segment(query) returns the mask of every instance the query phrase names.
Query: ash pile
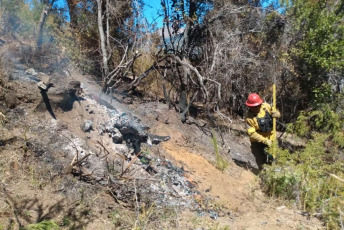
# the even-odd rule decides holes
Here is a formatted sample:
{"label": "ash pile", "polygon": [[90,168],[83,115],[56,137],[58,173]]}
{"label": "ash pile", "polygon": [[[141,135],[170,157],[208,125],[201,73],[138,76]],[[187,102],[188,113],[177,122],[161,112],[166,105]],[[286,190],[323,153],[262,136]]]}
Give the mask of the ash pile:
{"label": "ash pile", "polygon": [[[102,105],[107,112],[109,119],[103,123],[94,127],[98,134],[111,141],[111,143],[104,143],[98,142],[99,152],[86,154],[87,150],[75,157],[73,164],[72,173],[85,181],[92,183],[97,183],[105,187],[118,203],[134,208],[141,204],[148,205],[154,204],[157,207],[173,206],[174,207],[184,207],[193,210],[200,210],[200,206],[194,198],[199,194],[194,185],[187,177],[184,169],[173,165],[169,160],[155,157],[150,153],[151,146],[158,144],[163,141],[167,141],[171,138],[168,136],[159,136],[149,133],[149,127],[144,126],[138,118],[128,113],[118,111],[112,106],[97,98],[90,96],[93,100]],[[82,128],[86,132],[93,130],[92,123],[86,121]]]}

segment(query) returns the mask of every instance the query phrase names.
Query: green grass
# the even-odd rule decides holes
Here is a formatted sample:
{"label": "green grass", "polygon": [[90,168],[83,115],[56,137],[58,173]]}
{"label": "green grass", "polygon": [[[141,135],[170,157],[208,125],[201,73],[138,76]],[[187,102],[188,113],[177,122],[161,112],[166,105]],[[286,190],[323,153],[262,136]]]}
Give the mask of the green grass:
{"label": "green grass", "polygon": [[218,169],[222,172],[228,167],[228,163],[219,152],[218,143],[215,131],[213,129],[212,132],[212,143],[214,148],[216,163],[216,168]]}

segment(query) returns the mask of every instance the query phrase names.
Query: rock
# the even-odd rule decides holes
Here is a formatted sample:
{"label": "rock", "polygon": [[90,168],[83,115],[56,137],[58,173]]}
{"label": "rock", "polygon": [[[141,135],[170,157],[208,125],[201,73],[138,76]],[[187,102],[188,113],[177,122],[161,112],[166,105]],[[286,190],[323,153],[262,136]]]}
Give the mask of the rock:
{"label": "rock", "polygon": [[162,141],[166,141],[170,139],[170,137],[166,136],[159,136],[147,133],[149,127],[145,126],[141,123],[139,119],[129,114],[124,113],[118,114],[120,113],[112,113],[112,117],[111,118],[105,125],[106,131],[112,133],[116,133],[118,129],[120,133],[124,136],[129,137],[129,139],[137,139],[142,142],[143,141],[147,141],[149,138],[152,144],[157,144],[161,142]]}
{"label": "rock", "polygon": [[234,162],[241,164],[245,164],[250,165],[255,168],[257,168],[257,167],[256,163],[254,159],[250,159],[253,157],[254,158],[252,154],[252,156],[247,154],[243,154],[238,152],[232,151],[229,152],[229,153],[232,158]]}
{"label": "rock", "polygon": [[129,151],[129,150],[126,144],[116,144],[115,146],[115,150],[119,153],[123,155],[127,154]]}
{"label": "rock", "polygon": [[123,98],[122,102],[126,104],[133,104],[133,99],[129,97],[124,97],[126,98]]}
{"label": "rock", "polygon": [[1,38],[0,39],[0,46],[1,46],[7,43],[7,41]]}
{"label": "rock", "polygon": [[186,121],[187,124],[194,124],[200,127],[202,127],[206,126],[206,122],[204,120],[200,119],[195,119],[189,116]]}
{"label": "rock", "polygon": [[69,84],[69,87],[74,89],[77,90],[81,90],[81,85],[80,81],[72,80],[73,81],[69,81],[68,86]]}
{"label": "rock", "polygon": [[226,213],[222,210],[218,210],[218,216],[221,217],[225,217],[226,215]]}
{"label": "rock", "polygon": [[14,98],[12,94],[5,94],[4,97],[5,100],[4,100],[7,107],[11,109],[14,109],[19,103],[16,98],[15,96]]}
{"label": "rock", "polygon": [[159,144],[160,142],[169,140],[171,138],[168,136],[159,136],[151,134],[148,134],[148,140],[153,144]]}
{"label": "rock", "polygon": [[288,133],[284,133],[281,136],[279,132],[277,132],[277,137],[281,137],[277,139],[279,139],[279,145],[286,149],[290,149],[297,150],[305,147],[306,145],[307,140],[300,138],[295,135]]}
{"label": "rock", "polygon": [[89,120],[88,120],[83,123],[85,124],[82,124],[81,129],[85,132],[89,132],[92,128],[93,122]]}
{"label": "rock", "polygon": [[35,70],[32,68],[30,68],[26,70],[25,73],[25,74],[30,75],[36,76],[37,75],[37,71],[36,73]]}
{"label": "rock", "polygon": [[141,124],[139,119],[129,114],[123,113],[122,113],[118,116],[113,118],[115,118],[116,119],[112,119],[113,125],[113,127],[115,127],[119,129],[121,133],[125,135],[127,134],[131,134],[136,136],[141,140],[145,140],[147,137],[147,133],[146,131],[150,128]]}
{"label": "rock", "polygon": [[210,210],[209,213],[210,218],[214,219],[215,221],[218,217],[218,214],[214,211]]}
{"label": "rock", "polygon": [[121,133],[117,128],[113,128],[112,131],[111,136],[114,143],[117,144],[122,143],[123,139],[123,135]]}

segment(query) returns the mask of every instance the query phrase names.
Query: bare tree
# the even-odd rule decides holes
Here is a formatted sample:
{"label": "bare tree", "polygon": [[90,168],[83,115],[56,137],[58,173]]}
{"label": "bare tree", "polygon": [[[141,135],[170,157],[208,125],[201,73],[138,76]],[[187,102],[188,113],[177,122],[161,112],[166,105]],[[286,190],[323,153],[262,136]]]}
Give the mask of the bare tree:
{"label": "bare tree", "polygon": [[[221,2],[215,1],[214,10],[209,11],[209,1],[170,1],[164,0],[162,4],[165,16],[162,31],[162,37],[164,50],[149,69],[133,82],[131,86],[137,86],[141,80],[147,76],[147,72],[164,68],[168,71],[161,75],[173,85],[179,94],[178,102],[182,121],[186,119],[185,115],[193,100],[204,103],[208,111],[213,111],[224,117],[220,109],[225,109],[233,114],[243,114],[245,109],[244,102],[249,92],[263,92],[272,82],[271,74],[277,74],[276,64],[271,65],[275,60],[276,55],[264,51],[268,44],[262,38],[266,31],[265,17],[261,8],[243,1],[236,5],[226,1]],[[195,92],[199,92],[195,98],[191,100]],[[168,4],[172,2],[173,6]]]}
{"label": "bare tree", "polygon": [[[134,65],[135,61],[141,56],[141,52],[148,41],[145,31],[147,31],[143,20],[142,20],[142,3],[140,0],[117,2],[112,2],[109,0],[104,1],[98,0],[98,25],[100,33],[100,38],[103,62],[103,67],[104,71],[103,76],[103,91],[107,91],[107,88],[117,86],[123,79],[123,78],[129,74],[135,76]],[[116,30],[111,30],[111,26],[114,24],[121,26],[120,35],[118,35]],[[120,58],[120,60],[113,61],[110,63],[111,58]],[[126,21],[124,18],[118,17],[121,13],[125,15]],[[99,8],[102,3],[104,8],[104,2],[105,4],[105,10]],[[116,51],[114,56],[112,51]],[[105,68],[107,62],[107,72]],[[128,13],[124,13],[126,9]],[[101,22],[100,20],[100,16],[102,16]],[[104,32],[104,24],[106,28]]]}
{"label": "bare tree", "polygon": [[[165,52],[169,54],[174,54],[174,60],[177,64],[171,67],[175,69],[174,73],[179,77],[179,103],[179,109],[182,121],[186,120],[185,116],[189,108],[191,88],[196,88],[196,91],[202,91],[202,94],[206,102],[208,101],[208,94],[206,89],[204,86],[204,78],[200,72],[191,63],[193,58],[197,52],[197,44],[200,40],[199,33],[202,29],[200,29],[200,20],[205,14],[208,8],[201,8],[209,2],[207,1],[185,0],[177,0],[171,1],[173,5],[169,5],[170,1],[164,0],[161,1],[165,15],[162,36],[165,48]],[[196,81],[193,81],[192,72],[196,77]]]}

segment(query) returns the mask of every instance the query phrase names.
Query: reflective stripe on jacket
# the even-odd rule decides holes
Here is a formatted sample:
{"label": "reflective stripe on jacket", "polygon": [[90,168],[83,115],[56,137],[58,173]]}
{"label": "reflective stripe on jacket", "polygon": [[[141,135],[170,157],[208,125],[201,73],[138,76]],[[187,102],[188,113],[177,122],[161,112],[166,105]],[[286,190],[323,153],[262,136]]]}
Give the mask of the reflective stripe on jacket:
{"label": "reflective stripe on jacket", "polygon": [[266,111],[271,114],[271,110],[272,110],[270,105],[266,103],[263,103],[258,114],[253,114],[250,110],[247,114],[245,119],[247,124],[249,125],[249,129],[248,127],[247,132],[249,134],[251,143],[252,142],[259,142],[264,143],[265,140],[268,139],[272,140],[272,135],[273,131],[266,132],[262,132],[260,128],[258,123],[257,118],[264,118],[266,114]]}

